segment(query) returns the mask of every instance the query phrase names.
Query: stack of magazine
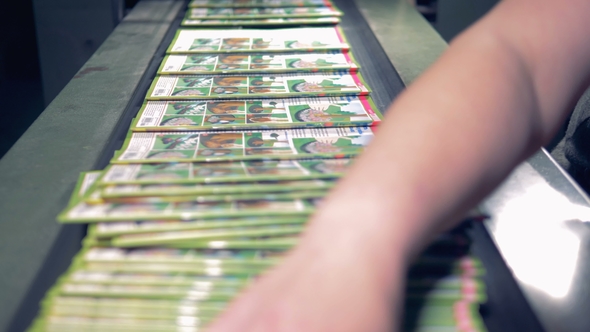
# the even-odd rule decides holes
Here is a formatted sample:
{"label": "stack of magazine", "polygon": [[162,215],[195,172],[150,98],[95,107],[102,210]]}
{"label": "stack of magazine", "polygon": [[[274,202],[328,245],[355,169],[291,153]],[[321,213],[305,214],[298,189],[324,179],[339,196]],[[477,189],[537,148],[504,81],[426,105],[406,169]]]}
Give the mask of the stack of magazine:
{"label": "stack of magazine", "polygon": [[[203,331],[240,291],[266,270],[280,262],[286,251],[294,246],[310,215],[372,138],[382,116],[370,97],[370,90],[360,74],[361,69],[338,23],[342,14],[329,0],[193,0],[189,4],[184,21],[173,39],[124,142],[105,169],[81,174],[68,207],[57,217],[61,223],[89,223],[82,250],[42,302],[40,314],[29,331]],[[481,263],[470,255],[468,238],[460,228],[440,237],[418,260],[410,272],[407,290],[404,331],[481,331],[485,328],[477,309],[485,297]],[[214,30],[207,26],[226,26]],[[269,26],[253,30],[250,26]]]}

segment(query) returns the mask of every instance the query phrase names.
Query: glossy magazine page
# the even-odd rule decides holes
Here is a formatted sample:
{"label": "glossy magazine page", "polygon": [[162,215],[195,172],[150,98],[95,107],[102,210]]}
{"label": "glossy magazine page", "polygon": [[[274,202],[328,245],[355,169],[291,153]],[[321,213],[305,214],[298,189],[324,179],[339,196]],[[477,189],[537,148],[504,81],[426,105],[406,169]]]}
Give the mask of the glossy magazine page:
{"label": "glossy magazine page", "polygon": [[98,182],[100,186],[118,184],[169,184],[192,183],[222,183],[268,181],[285,180],[304,180],[340,178],[354,161],[349,158],[336,159],[272,160],[232,162],[196,163],[185,162],[169,163],[123,164],[111,165],[107,168]]}
{"label": "glossy magazine page", "polygon": [[266,52],[303,52],[333,50],[346,50],[350,47],[339,27],[314,27],[308,28],[259,29],[179,29],[167,52],[172,53],[206,53],[210,54],[219,53],[238,53],[251,52],[255,53]]}
{"label": "glossy magazine page", "polygon": [[338,51],[330,52],[282,54],[240,54],[196,55],[167,55],[163,60],[157,72],[162,75],[170,74],[179,75],[222,74],[242,74],[261,73],[265,74],[288,73],[311,73],[321,71],[348,70],[355,73],[359,67],[350,52],[343,53]]}
{"label": "glossy magazine page", "polygon": [[343,96],[337,97],[274,99],[263,99],[257,100],[243,99],[239,100],[181,101],[148,101],[144,103],[138,115],[132,123],[131,130],[135,132],[148,131],[185,131],[189,130],[196,131],[236,130],[243,129],[251,130],[260,129],[326,127],[375,126],[381,122],[382,116],[371,99],[367,96]]}
{"label": "glossy magazine page", "polygon": [[332,97],[368,95],[370,91],[365,84],[363,79],[359,74],[346,71],[329,72],[302,74],[278,74],[222,75],[162,75],[156,76],[146,96],[146,100],[224,99],[267,98],[316,97]]}
{"label": "glossy magazine page", "polygon": [[148,163],[178,161],[218,162],[224,161],[269,160],[354,157],[362,152],[372,139],[374,135],[372,129],[368,127],[347,127],[339,128],[297,129],[259,131],[181,132],[140,133],[130,132],[121,150],[116,152],[111,162],[115,164],[136,163]]}

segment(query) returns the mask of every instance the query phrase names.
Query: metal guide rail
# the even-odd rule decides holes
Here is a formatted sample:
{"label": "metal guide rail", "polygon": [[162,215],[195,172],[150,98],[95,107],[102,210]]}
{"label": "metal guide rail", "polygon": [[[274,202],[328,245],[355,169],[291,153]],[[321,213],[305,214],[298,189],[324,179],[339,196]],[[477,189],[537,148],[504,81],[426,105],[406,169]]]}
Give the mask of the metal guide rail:
{"label": "metal guide rail", "polygon": [[[95,54],[0,162],[0,262],[0,308],[0,330],[20,331],[27,327],[36,313],[39,301],[56,279],[68,266],[72,257],[79,249],[86,229],[80,225],[59,225],[54,218],[66,204],[79,172],[94,169],[102,169],[122,143],[132,118],[138,109],[168,45],[183,15],[184,1],[163,0],[159,1],[141,1],[121,23]],[[518,249],[505,244],[498,232],[500,225],[509,224],[515,217],[496,214],[515,197],[512,193],[524,185],[545,184],[555,192],[579,205],[588,205],[583,195],[546,156],[540,154],[519,168],[513,177],[483,205],[493,217],[487,226],[492,236],[479,224],[472,230],[476,251],[488,269],[487,283],[489,303],[484,309],[483,316],[490,331],[560,330],[577,332],[583,323],[569,322],[564,319],[575,310],[559,304],[518,274],[514,279],[499,253],[509,258],[518,255]],[[445,43],[425,20],[405,0],[390,0],[348,1],[333,1],[345,13],[341,24],[368,83],[374,90],[373,97],[377,107],[383,111],[399,92],[431,64],[446,47]],[[577,297],[579,309],[587,308],[589,287],[581,287],[583,272],[579,272],[571,283],[571,289],[580,289],[585,296]],[[527,168],[544,168],[525,184],[520,183],[518,173]],[[528,262],[506,259],[512,272],[520,271]],[[579,247],[579,263],[584,255],[584,242]],[[531,260],[538,259],[538,253],[526,251]],[[558,187],[549,185],[556,181],[562,184]],[[513,228],[512,234],[526,230]]]}

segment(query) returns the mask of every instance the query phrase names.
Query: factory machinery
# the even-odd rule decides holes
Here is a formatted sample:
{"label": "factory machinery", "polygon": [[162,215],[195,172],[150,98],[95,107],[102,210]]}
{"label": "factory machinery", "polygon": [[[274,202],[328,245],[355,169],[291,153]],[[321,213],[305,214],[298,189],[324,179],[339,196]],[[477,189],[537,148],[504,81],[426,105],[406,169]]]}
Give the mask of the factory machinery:
{"label": "factory machinery", "polygon": [[[105,169],[116,150],[121,148],[133,119],[141,108],[144,98],[186,12],[186,1],[140,1],[118,26],[98,50],[0,162],[0,177],[3,184],[0,191],[0,283],[2,287],[0,295],[0,330],[21,331],[29,327],[38,313],[40,301],[70,265],[72,258],[78,253],[88,228],[83,224],[60,224],[54,220],[67,205],[80,172]],[[467,236],[470,245],[469,252],[483,265],[481,278],[485,293],[477,311],[482,321],[481,329],[493,331],[590,331],[590,319],[586,313],[590,307],[589,267],[586,259],[589,252],[588,197],[556,163],[546,151],[541,150],[517,168],[501,186],[480,205],[479,210],[487,219],[477,218],[459,228],[453,235]],[[333,0],[334,4],[344,13],[340,25],[368,86],[372,88],[371,97],[376,108],[384,112],[390,102],[445,50],[446,44],[416,10],[404,0]],[[406,329],[411,330],[412,317],[406,317]]]}

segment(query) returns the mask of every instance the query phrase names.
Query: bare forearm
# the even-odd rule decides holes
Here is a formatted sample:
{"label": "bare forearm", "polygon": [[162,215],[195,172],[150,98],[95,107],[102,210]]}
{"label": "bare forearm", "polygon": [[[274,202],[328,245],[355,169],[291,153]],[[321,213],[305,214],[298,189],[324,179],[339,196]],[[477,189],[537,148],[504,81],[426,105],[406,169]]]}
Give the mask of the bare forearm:
{"label": "bare forearm", "polygon": [[[312,225],[309,234],[326,234],[329,230],[340,229],[348,244],[358,240],[355,247],[367,251],[367,256],[382,255],[383,262],[392,261],[391,253],[399,253],[405,261],[419,250],[425,241],[489,192],[513,167],[551,137],[565,115],[564,110],[583,84],[589,70],[579,63],[548,69],[547,62],[581,61],[548,49],[527,42],[526,36],[543,32],[527,32],[510,26],[519,22],[520,16],[512,14],[521,10],[523,1],[508,1],[489,17],[457,40],[436,64],[401,96],[389,109],[386,120],[378,130],[376,139],[331,197]],[[399,265],[375,264],[386,281]],[[570,47],[570,52],[590,54],[587,50]]]}

